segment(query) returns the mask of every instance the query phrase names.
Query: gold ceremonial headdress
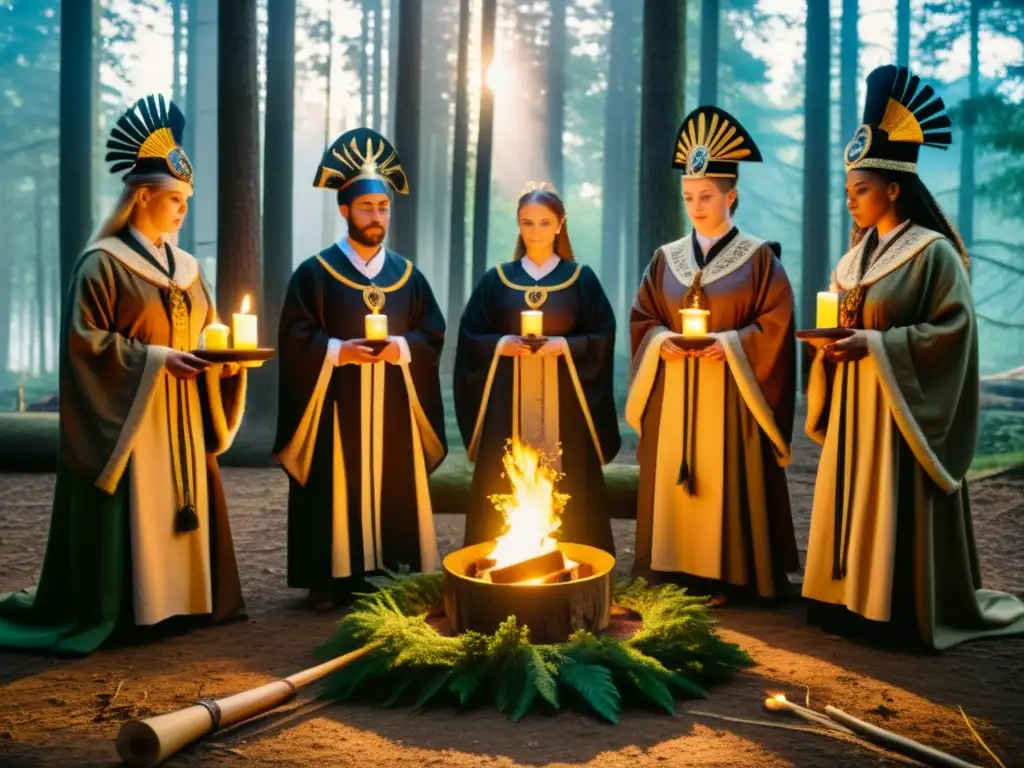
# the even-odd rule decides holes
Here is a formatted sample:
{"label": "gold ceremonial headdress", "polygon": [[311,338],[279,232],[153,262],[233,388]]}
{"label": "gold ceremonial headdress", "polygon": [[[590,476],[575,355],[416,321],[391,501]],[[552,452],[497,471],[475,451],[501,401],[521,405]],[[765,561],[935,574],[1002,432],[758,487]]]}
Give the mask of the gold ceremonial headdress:
{"label": "gold ceremonial headdress", "polygon": [[544,191],[558,196],[558,193],[554,186],[548,182],[542,181],[531,181],[533,180],[527,182],[524,188],[520,191],[519,196],[521,198],[530,193],[536,191]]}
{"label": "gold ceremonial headdress", "polygon": [[111,132],[106,147],[110,150],[104,159],[111,164],[110,173],[117,173],[123,170],[129,171],[124,177],[125,181],[155,173],[162,173],[189,184],[193,184],[193,168],[180,144],[185,124],[184,116],[172,101],[168,106],[162,95],[150,95],[139,100],[120,117]]}
{"label": "gold ceremonial headdress", "polygon": [[922,85],[919,78],[911,74],[907,68],[888,65],[876,69],[867,76],[867,92],[862,123],[846,147],[844,157],[847,172],[858,168],[879,169],[916,173],[919,150],[924,145],[945,149],[952,143],[951,124],[943,101],[930,85]]}
{"label": "gold ceremonial headdress", "polygon": [[684,120],[678,133],[672,167],[684,170],[684,178],[738,178],[738,162],[762,162],[762,157],[751,136],[735,118],[723,110],[713,106],[702,106],[690,113]]}
{"label": "gold ceremonial headdress", "polygon": [[368,128],[358,128],[342,134],[327,148],[317,169],[313,185],[320,188],[339,190],[339,205],[361,195],[375,193],[389,194],[390,189],[399,194],[409,194],[408,180],[402,167],[398,153],[388,140],[378,133]]}

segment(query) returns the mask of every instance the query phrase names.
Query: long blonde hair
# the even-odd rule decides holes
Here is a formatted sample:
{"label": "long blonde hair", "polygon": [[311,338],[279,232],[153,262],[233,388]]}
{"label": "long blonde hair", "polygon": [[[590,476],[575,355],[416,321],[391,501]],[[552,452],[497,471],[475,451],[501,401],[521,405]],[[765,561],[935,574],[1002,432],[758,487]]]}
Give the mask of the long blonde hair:
{"label": "long blonde hair", "polygon": [[160,172],[137,177],[125,182],[122,190],[110,213],[101,221],[89,240],[89,247],[85,250],[90,250],[93,244],[104,238],[116,235],[124,229],[130,222],[139,198],[139,194],[142,189],[163,190],[175,188],[181,184],[178,180]]}

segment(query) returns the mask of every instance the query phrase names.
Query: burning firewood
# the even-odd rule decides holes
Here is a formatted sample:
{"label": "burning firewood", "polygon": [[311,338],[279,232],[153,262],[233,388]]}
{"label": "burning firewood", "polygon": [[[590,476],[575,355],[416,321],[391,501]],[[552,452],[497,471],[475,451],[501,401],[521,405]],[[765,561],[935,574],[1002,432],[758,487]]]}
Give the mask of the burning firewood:
{"label": "burning firewood", "polygon": [[563,571],[567,568],[563,553],[558,548],[540,555],[520,561],[504,567],[494,569],[490,571],[491,582],[498,584],[509,584],[541,578]]}

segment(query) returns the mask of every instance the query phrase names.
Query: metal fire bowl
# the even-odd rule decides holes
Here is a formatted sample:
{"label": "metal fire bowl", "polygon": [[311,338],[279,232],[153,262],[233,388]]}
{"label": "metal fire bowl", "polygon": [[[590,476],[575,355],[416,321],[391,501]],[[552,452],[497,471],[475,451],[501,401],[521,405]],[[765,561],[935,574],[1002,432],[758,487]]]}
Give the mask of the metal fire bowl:
{"label": "metal fire bowl", "polygon": [[487,634],[493,633],[510,616],[515,616],[519,624],[529,626],[531,642],[541,644],[564,642],[576,629],[597,630],[606,628],[609,622],[612,591],[611,575],[616,559],[605,551],[582,544],[559,543],[558,548],[572,561],[592,565],[594,576],[571,582],[539,585],[517,584],[495,584],[465,576],[470,562],[487,556],[495,542],[485,542],[452,552],[443,560],[443,573],[445,611],[452,630],[457,633],[471,630]]}

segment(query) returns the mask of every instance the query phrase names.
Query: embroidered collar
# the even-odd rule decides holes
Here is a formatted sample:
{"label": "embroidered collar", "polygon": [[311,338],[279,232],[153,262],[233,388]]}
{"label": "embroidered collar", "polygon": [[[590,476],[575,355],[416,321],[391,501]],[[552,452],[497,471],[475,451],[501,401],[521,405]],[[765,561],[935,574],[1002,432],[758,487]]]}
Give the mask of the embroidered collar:
{"label": "embroidered collar", "polygon": [[[739,233],[738,228],[734,227],[723,235],[712,239],[704,238],[697,233],[696,229],[692,230],[694,258],[699,268],[703,270],[718,254],[722,252]],[[707,249],[705,253],[705,244]]]}
{"label": "embroidered collar", "polygon": [[858,285],[868,286],[901,267],[934,241],[943,238],[942,234],[914,224],[893,243],[867,270],[863,276],[858,275],[862,254],[868,240],[867,236],[843,256],[836,269],[835,276],[836,288],[847,292]]}
{"label": "embroidered collar", "polygon": [[88,245],[85,252],[99,250],[109,254],[128,269],[144,280],[165,290],[173,286],[183,291],[188,290],[199,276],[199,265],[197,260],[190,254],[167,242],[173,257],[174,268],[174,276],[171,278],[127,244],[119,236],[110,236]]}
{"label": "embroidered collar", "polygon": [[690,233],[679,240],[662,246],[668,267],[679,282],[685,287],[690,286],[696,273],[701,271],[701,284],[705,286],[725,277],[743,266],[750,258],[766,241],[743,233],[734,229],[735,234],[713,257],[703,270],[698,264],[694,250],[694,239]]}

